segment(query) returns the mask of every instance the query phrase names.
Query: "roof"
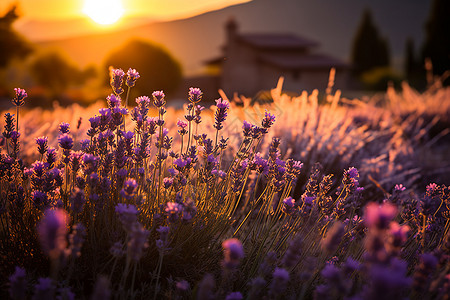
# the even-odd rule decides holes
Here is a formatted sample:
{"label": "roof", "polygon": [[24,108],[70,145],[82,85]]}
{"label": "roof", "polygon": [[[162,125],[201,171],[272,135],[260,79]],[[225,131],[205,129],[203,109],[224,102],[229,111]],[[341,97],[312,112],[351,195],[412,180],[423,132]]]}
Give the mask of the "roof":
{"label": "roof", "polygon": [[320,44],[315,41],[311,40],[291,34],[281,33],[275,34],[242,34],[238,35],[238,40],[257,48],[272,49],[300,49],[318,46]]}
{"label": "roof", "polygon": [[323,54],[310,54],[306,55],[302,54],[297,55],[295,54],[279,54],[276,53],[272,54],[260,54],[259,59],[263,62],[285,69],[290,69],[325,68],[329,68],[333,67],[340,68],[344,68],[348,67],[348,64],[336,58],[331,57]]}

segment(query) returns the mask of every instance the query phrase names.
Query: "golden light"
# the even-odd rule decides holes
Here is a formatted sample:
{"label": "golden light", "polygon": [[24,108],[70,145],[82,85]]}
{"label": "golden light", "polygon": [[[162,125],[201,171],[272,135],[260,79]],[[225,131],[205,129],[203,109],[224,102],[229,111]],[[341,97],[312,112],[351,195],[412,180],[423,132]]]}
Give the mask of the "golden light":
{"label": "golden light", "polygon": [[103,25],[107,25],[112,24],[119,20],[124,13],[124,9],[122,5],[122,0],[86,0],[83,8],[83,12],[88,16],[95,22]]}

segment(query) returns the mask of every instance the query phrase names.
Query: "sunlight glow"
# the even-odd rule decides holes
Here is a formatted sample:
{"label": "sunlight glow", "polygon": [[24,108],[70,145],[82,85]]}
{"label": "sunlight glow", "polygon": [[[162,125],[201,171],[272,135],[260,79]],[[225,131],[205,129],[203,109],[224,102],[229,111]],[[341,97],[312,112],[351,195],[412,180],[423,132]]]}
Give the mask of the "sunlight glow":
{"label": "sunlight glow", "polygon": [[83,8],[83,12],[91,18],[95,22],[103,25],[107,25],[112,24],[119,20],[124,13],[124,9],[122,5],[122,0],[86,0]]}

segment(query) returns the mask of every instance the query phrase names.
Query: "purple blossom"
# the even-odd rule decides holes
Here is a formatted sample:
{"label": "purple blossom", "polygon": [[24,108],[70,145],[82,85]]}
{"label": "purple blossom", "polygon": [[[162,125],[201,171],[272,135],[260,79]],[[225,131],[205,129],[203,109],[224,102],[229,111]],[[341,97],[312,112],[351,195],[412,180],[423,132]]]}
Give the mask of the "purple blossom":
{"label": "purple blossom", "polygon": [[287,284],[289,280],[289,273],[286,269],[282,268],[275,268],[274,272],[273,273],[273,278],[269,288],[269,296],[272,298],[280,296],[285,290],[287,286]]}
{"label": "purple blossom", "polygon": [[61,134],[58,138],[59,145],[62,149],[69,150],[73,147],[73,138],[67,133]]}
{"label": "purple blossom", "polygon": [[405,188],[402,184],[396,184],[394,188],[394,191],[398,191],[402,192],[406,190],[406,186]]}
{"label": "purple blossom", "polygon": [[84,190],[77,188],[75,188],[72,193],[70,199],[71,208],[73,212],[78,214],[82,212],[86,201]]}
{"label": "purple blossom", "polygon": [[50,203],[49,202],[48,196],[47,193],[38,190],[34,190],[32,194],[32,199],[33,205],[37,208],[41,210],[47,209]]}
{"label": "purple blossom", "polygon": [[262,121],[262,128],[264,128],[263,133],[267,133],[269,128],[274,124],[275,120],[275,115],[271,114],[266,110],[265,112],[265,116]]}
{"label": "purple blossom", "polygon": [[119,219],[127,231],[131,231],[132,229],[133,224],[137,222],[137,216],[138,212],[135,206],[121,203],[118,203],[115,208],[115,212],[119,215]]}
{"label": "purple blossom", "polygon": [[12,299],[21,299],[25,300],[26,298],[27,285],[26,278],[26,273],[25,269],[16,266],[15,268],[15,272],[9,277],[9,283],[10,285],[9,290],[9,294]]}
{"label": "purple blossom", "polygon": [[32,299],[35,300],[44,300],[53,299],[54,297],[55,291],[55,287],[51,278],[39,278],[37,283],[34,287],[34,294]]}
{"label": "purple blossom", "polygon": [[194,104],[200,101],[201,101],[203,93],[202,92],[199,88],[195,88],[191,87],[192,88],[189,88],[188,98],[189,102],[194,103]]}
{"label": "purple blossom", "polygon": [[113,108],[118,107],[121,105],[121,100],[120,96],[119,96],[115,94],[110,94],[107,98],[106,97],[109,108]]}
{"label": "purple blossom", "polygon": [[164,106],[166,102],[165,99],[165,93],[164,95],[163,91],[155,91],[152,93],[153,99],[153,104],[156,108],[160,108]]}
{"label": "purple blossom", "polygon": [[135,85],[136,80],[140,78],[140,76],[138,72],[134,69],[129,68],[127,72],[126,85],[131,88],[132,87]]}
{"label": "purple blossom", "polygon": [[59,130],[61,134],[69,133],[70,129],[70,124],[65,122],[63,122],[59,124]]}
{"label": "purple blossom", "polygon": [[228,269],[233,269],[237,267],[239,265],[240,261],[244,256],[244,251],[242,243],[237,239],[235,238],[231,238],[226,240],[222,243],[222,247],[224,251],[224,255],[223,266]]}
{"label": "purple blossom", "polygon": [[121,69],[115,69],[112,67],[110,67],[110,84],[115,94],[119,95],[123,93],[124,91],[123,87],[122,89],[123,79],[125,75],[124,71]]}
{"label": "purple blossom", "polygon": [[42,136],[35,139],[36,143],[38,146],[38,152],[42,155],[46,153],[48,149],[48,137],[44,136]]}
{"label": "purple blossom", "polygon": [[44,214],[38,225],[37,229],[39,236],[40,243],[43,251],[53,259],[57,259],[61,253],[65,250],[67,244],[66,239],[67,229],[67,225],[69,217],[65,210],[59,209],[47,209]]}
{"label": "purple blossom", "polygon": [[86,230],[85,226],[81,223],[80,223],[73,225],[73,229],[71,234],[69,234],[69,250],[72,257],[79,257],[81,254],[81,250],[86,234]]}
{"label": "purple blossom", "polygon": [[217,109],[214,116],[215,116],[215,122],[213,126],[215,128],[220,131],[223,127],[223,123],[226,119],[227,115],[227,111],[230,107],[229,102],[220,98],[216,100],[216,105]]}
{"label": "purple blossom", "polygon": [[286,197],[282,202],[282,211],[287,215],[292,216],[295,212],[296,207],[295,203],[295,199],[294,199],[291,197]]}
{"label": "purple blossom", "polygon": [[372,202],[367,205],[365,211],[365,223],[367,227],[382,230],[387,229],[389,225],[392,220],[397,214],[397,208],[393,205],[389,203],[384,203],[380,205]]}
{"label": "purple blossom", "polygon": [[174,179],[169,177],[165,177],[163,180],[164,188],[167,189],[171,187],[173,185]]}
{"label": "purple blossom", "polygon": [[180,291],[185,292],[189,290],[190,289],[190,285],[189,284],[186,280],[180,280],[182,281],[177,281],[175,287],[176,285],[176,289]]}
{"label": "purple blossom", "polygon": [[12,103],[16,106],[23,106],[25,102],[24,103],[24,99],[28,96],[25,90],[20,88],[14,88],[15,93],[15,97],[12,99]]}
{"label": "purple blossom", "polygon": [[137,181],[131,178],[126,180],[125,181],[123,187],[120,192],[120,195],[126,199],[130,200],[131,199],[135,196],[135,191],[137,187]]}
{"label": "purple blossom", "polygon": [[142,256],[144,251],[148,246],[148,242],[147,242],[150,232],[142,227],[142,225],[138,223],[135,223],[129,235],[130,237],[127,246],[127,253],[134,261],[138,261]]}
{"label": "purple blossom", "polygon": [[135,99],[135,100],[139,107],[148,107],[151,101],[151,99],[147,96],[141,96]]}
{"label": "purple blossom", "polygon": [[181,212],[182,212],[183,207],[178,203],[174,202],[169,202],[166,204],[165,211],[167,213],[169,222],[173,223],[177,221]]}

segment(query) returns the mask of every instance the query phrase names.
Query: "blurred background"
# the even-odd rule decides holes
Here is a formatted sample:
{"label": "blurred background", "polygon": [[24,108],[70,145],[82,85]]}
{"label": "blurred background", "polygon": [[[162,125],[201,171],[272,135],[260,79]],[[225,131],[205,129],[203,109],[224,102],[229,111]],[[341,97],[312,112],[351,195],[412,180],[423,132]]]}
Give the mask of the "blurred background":
{"label": "blurred background", "polygon": [[28,105],[49,106],[56,100],[63,106],[74,102],[88,104],[103,98],[109,93],[108,80],[108,67],[136,68],[142,75],[131,96],[149,95],[153,90],[164,90],[172,102],[186,98],[187,90],[190,86],[198,86],[205,92],[205,100],[212,101],[220,96],[217,91],[220,87],[229,95],[236,93],[254,98],[275,86],[279,76],[285,76],[284,88],[295,93],[313,89],[326,90],[330,68],[336,68],[335,87],[342,90],[344,96],[386,90],[388,83],[398,87],[403,79],[420,91],[426,88],[426,76],[445,76],[450,64],[450,2],[446,0],[381,0],[377,1],[363,0],[278,0],[229,1],[221,0],[152,0],[66,0],[25,0],[15,1],[1,0],[0,5],[0,104],[9,106],[14,86],[25,88],[29,95]]}

